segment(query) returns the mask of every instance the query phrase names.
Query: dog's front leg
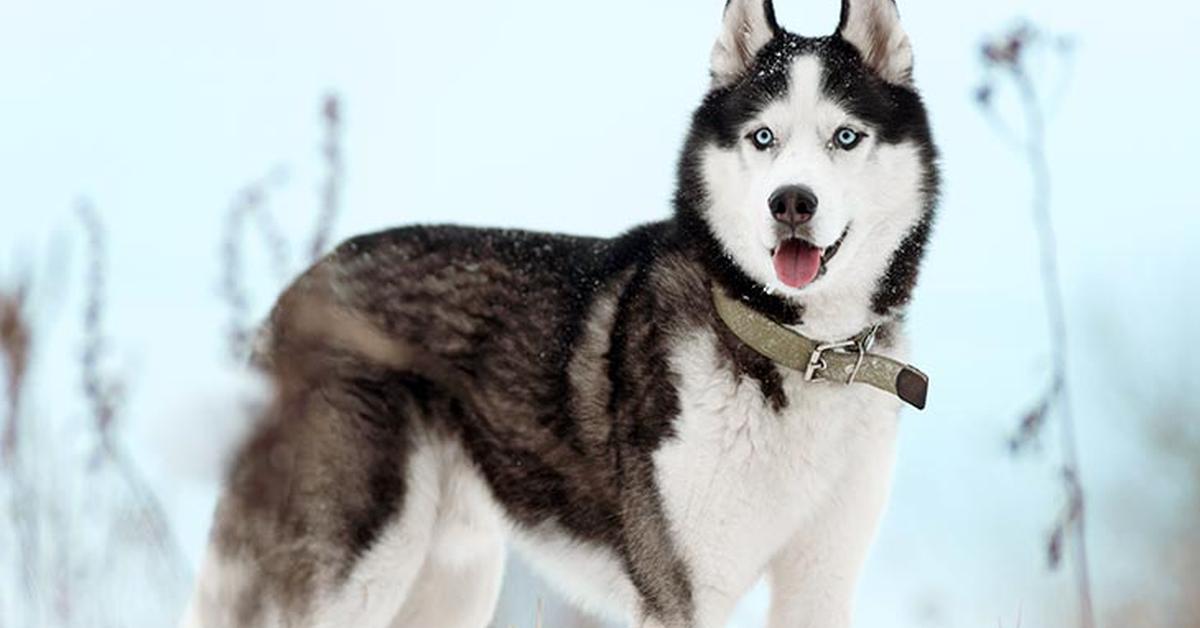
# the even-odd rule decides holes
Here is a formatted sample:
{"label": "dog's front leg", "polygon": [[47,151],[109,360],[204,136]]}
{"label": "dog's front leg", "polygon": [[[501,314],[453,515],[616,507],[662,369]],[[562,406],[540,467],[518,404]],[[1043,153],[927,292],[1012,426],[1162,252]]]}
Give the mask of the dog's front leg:
{"label": "dog's front leg", "polygon": [[674,613],[669,616],[656,615],[643,610],[638,615],[636,621],[632,624],[633,628],[721,628],[726,625],[737,601],[735,597],[715,594],[712,589],[702,592],[695,592],[687,611]]}
{"label": "dog's front leg", "polygon": [[771,602],[769,628],[851,628],[855,572],[845,564],[845,557],[833,554],[845,554],[840,550],[828,547],[820,549],[807,539],[797,542],[779,555],[771,565]]}
{"label": "dog's front leg", "polygon": [[667,625],[656,619],[647,616],[643,616],[634,626],[637,628],[668,628]]}
{"label": "dog's front leg", "polygon": [[633,628],[721,628],[725,622],[710,616],[700,614],[695,617],[689,619],[677,618],[670,620],[665,620],[653,617],[642,615],[640,619],[633,624]]}
{"label": "dog's front leg", "polygon": [[774,628],[849,628],[852,623],[854,599],[858,578],[876,533],[878,522],[889,493],[894,456],[895,434],[894,425],[860,438],[855,446],[847,450],[854,454],[828,502],[818,513],[812,523],[799,529],[788,544],[771,560],[770,571],[772,596],[769,627]]}

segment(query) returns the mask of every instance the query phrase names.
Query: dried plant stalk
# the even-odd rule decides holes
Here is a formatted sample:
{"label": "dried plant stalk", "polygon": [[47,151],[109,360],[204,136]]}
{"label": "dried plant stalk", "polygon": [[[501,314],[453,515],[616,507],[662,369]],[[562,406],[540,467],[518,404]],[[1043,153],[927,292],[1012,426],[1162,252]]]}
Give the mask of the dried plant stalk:
{"label": "dried plant stalk", "polygon": [[122,393],[121,384],[104,373],[102,363],[106,350],[106,342],[102,330],[105,287],[105,264],[107,257],[105,234],[99,216],[89,203],[82,202],[77,209],[87,240],[87,265],[86,297],[83,322],[84,344],[81,367],[83,390],[90,407],[94,425],[102,442],[107,442],[111,437],[112,424],[118,410]]}
{"label": "dried plant stalk", "polygon": [[0,353],[4,357],[6,380],[5,384],[6,396],[6,404],[3,427],[3,435],[0,439],[0,459],[7,461],[11,459],[17,446],[20,433],[19,415],[21,398],[29,363],[32,332],[25,314],[27,283],[22,282],[13,293],[0,292]]}
{"label": "dried plant stalk", "polygon": [[114,423],[121,406],[124,387],[120,381],[105,371],[103,365],[107,344],[103,329],[105,284],[106,240],[100,216],[88,202],[79,205],[79,213],[87,238],[88,279],[84,318],[84,348],[81,365],[83,391],[91,410],[91,416],[99,444],[98,460],[110,463],[131,492],[136,506],[135,515],[143,539],[156,549],[167,564],[178,574],[186,573],[186,563],[172,533],[166,513],[155,493],[114,435]]}
{"label": "dried plant stalk", "polygon": [[[1047,556],[1052,567],[1057,568],[1063,556],[1066,539],[1071,540],[1076,588],[1080,607],[1080,626],[1090,628],[1095,625],[1091,582],[1086,537],[1086,501],[1081,479],[1078,448],[1068,375],[1068,329],[1060,268],[1058,264],[1058,244],[1051,211],[1052,177],[1046,146],[1046,114],[1027,61],[1033,48],[1050,45],[1065,56],[1070,50],[1069,43],[1062,39],[1055,40],[1028,24],[1020,24],[1003,37],[983,45],[983,61],[993,77],[977,91],[977,101],[990,120],[994,121],[1005,139],[1020,150],[1029,167],[1034,186],[1033,211],[1040,250],[1041,274],[1052,358],[1051,382],[1047,394],[1022,420],[1019,433],[1010,442],[1013,451],[1018,452],[1036,440],[1052,413],[1058,417],[1062,471],[1067,501],[1047,543]],[[1025,124],[1024,136],[1012,132],[994,108],[995,79],[997,75],[1006,77],[1018,91]]]}
{"label": "dried plant stalk", "polygon": [[240,193],[227,214],[221,251],[222,271],[220,294],[229,310],[229,320],[227,334],[227,341],[231,356],[238,359],[243,356],[249,343],[249,299],[244,281],[242,235],[247,216],[255,212],[262,203],[265,194],[263,183],[256,183],[247,187]]}
{"label": "dried plant stalk", "polygon": [[336,95],[328,95],[323,103],[322,114],[325,130],[325,137],[322,151],[327,171],[326,178],[322,192],[321,204],[310,250],[310,260],[315,261],[324,255],[331,241],[335,222],[340,210],[340,192],[342,188],[344,175],[343,153],[341,145],[342,127],[341,103]]}

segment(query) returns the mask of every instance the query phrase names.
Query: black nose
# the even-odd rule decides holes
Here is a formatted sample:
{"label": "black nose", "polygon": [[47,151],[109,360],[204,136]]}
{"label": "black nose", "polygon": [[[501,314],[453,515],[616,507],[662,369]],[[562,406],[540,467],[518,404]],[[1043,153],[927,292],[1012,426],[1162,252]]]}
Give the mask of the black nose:
{"label": "black nose", "polygon": [[795,226],[809,222],[817,210],[818,199],[812,189],[806,186],[790,185],[781,188],[774,193],[769,200],[769,206],[772,214],[776,221],[791,226]]}

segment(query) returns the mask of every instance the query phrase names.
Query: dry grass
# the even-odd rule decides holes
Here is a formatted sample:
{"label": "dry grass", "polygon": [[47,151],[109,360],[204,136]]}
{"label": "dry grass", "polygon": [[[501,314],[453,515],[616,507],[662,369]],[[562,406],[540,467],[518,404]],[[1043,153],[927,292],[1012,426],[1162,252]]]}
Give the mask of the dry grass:
{"label": "dry grass", "polygon": [[[1200,457],[1200,400],[1195,385],[1200,359],[1193,349],[1200,337],[1189,324],[1200,311],[1200,300],[1183,290],[1143,297],[1160,318],[1160,325],[1146,328],[1139,313],[1112,307],[1111,296],[1094,296],[1078,334],[1094,348],[1097,372],[1119,375],[1106,382],[1113,407],[1110,417],[1121,422],[1121,434],[1131,427],[1137,458],[1130,469],[1121,468],[1116,478],[1109,480],[1112,492],[1102,513],[1110,533],[1129,543],[1109,547],[1116,557],[1107,561],[1132,587],[1108,589],[1102,600],[1104,625],[1125,628],[1200,628]],[[1179,272],[1191,269],[1182,261]]]}
{"label": "dry grass", "polygon": [[87,240],[87,276],[83,326],[84,347],[80,364],[82,391],[90,409],[90,417],[98,445],[95,463],[111,465],[127,488],[133,501],[132,507],[126,514],[137,528],[134,537],[142,540],[155,549],[171,571],[181,574],[187,573],[186,562],[171,529],[168,516],[160,501],[116,435],[115,423],[123,404],[125,386],[122,380],[105,368],[106,354],[109,343],[104,332],[107,244],[101,216],[88,202],[79,205],[79,215]]}
{"label": "dry grass", "polygon": [[[84,418],[43,416],[30,423],[30,407],[20,402],[26,396],[31,357],[37,350],[29,296],[37,286],[29,279],[14,290],[0,290],[0,348],[5,366],[7,398],[4,427],[5,473],[0,474],[0,494],[6,498],[0,534],[6,552],[16,558],[10,563],[1,562],[0,597],[17,592],[19,603],[1,609],[0,624],[27,625],[97,625],[127,611],[108,602],[105,595],[133,582],[154,599],[167,599],[189,576],[158,498],[121,445],[119,419],[123,406],[123,381],[109,369],[108,341],[104,329],[107,249],[102,219],[89,203],[79,205],[78,214],[86,243],[85,296],[81,319],[83,344],[78,360],[80,391],[88,411]],[[93,455],[81,457],[76,453],[83,442],[89,445]]]}
{"label": "dry grass", "polygon": [[[78,361],[80,393],[88,411],[81,422],[47,416],[30,425],[26,397],[35,338],[29,300],[33,283],[27,280],[11,290],[0,287],[0,364],[4,378],[5,401],[0,408],[0,459],[6,463],[0,481],[4,515],[0,520],[0,551],[16,559],[0,562],[0,625],[127,625],[130,609],[112,603],[110,594],[132,586],[139,587],[144,606],[158,604],[174,613],[172,598],[192,579],[162,503],[123,445],[121,419],[126,406],[126,385],[111,359],[111,341],[106,333],[108,240],[101,215],[90,203],[82,202],[76,210],[85,243],[85,289],[81,319],[82,348]],[[281,282],[293,271],[286,236],[265,205],[268,193],[280,178],[272,175],[241,191],[228,214],[222,250],[222,295],[231,312],[230,343],[241,358],[249,339],[250,293],[245,280],[242,236],[251,229],[260,236],[267,258]],[[321,106],[325,129],[322,151],[328,171],[320,200],[320,212],[310,245],[312,256],[319,256],[330,243],[338,212],[343,175],[340,104],[331,96]],[[89,444],[93,456],[79,458],[71,439]]]}
{"label": "dry grass", "polygon": [[[247,286],[245,235],[252,230],[258,234],[277,281],[284,282],[297,272],[291,257],[292,243],[268,208],[268,201],[272,190],[283,183],[282,169],[250,183],[238,193],[226,214],[223,239],[221,245],[221,271],[220,294],[228,310],[227,341],[231,357],[238,363],[246,359],[254,331],[252,297]],[[302,263],[313,263],[322,256],[332,241],[336,220],[341,212],[340,196],[345,170],[342,145],[343,125],[340,100],[331,94],[322,102],[321,113],[324,136],[321,151],[326,170],[320,198],[317,219],[308,246],[309,258]]]}
{"label": "dry grass", "polygon": [[11,292],[0,290],[0,355],[4,357],[6,402],[3,425],[3,434],[0,438],[0,460],[6,461],[10,460],[17,446],[21,427],[19,423],[22,392],[29,365],[32,329],[27,319],[26,308],[28,290],[26,282],[22,282]]}
{"label": "dry grass", "polygon": [[230,355],[236,360],[243,360],[251,339],[250,298],[245,279],[243,236],[251,220],[259,233],[279,275],[286,274],[290,265],[286,238],[265,206],[268,192],[280,177],[270,176],[249,184],[238,194],[226,215],[224,234],[221,246],[222,273],[219,293],[227,308],[229,315],[227,338]]}
{"label": "dry grass", "polygon": [[1187,487],[1187,501],[1181,504],[1169,533],[1159,540],[1155,555],[1143,558],[1153,565],[1153,579],[1147,583],[1155,600],[1133,599],[1124,601],[1112,615],[1109,625],[1133,628],[1155,628],[1166,625],[1175,628],[1200,628],[1200,535],[1196,534],[1200,521],[1200,432],[1196,422],[1200,417],[1200,405],[1185,381],[1173,382],[1159,382],[1152,395],[1142,396],[1139,405],[1146,410],[1142,420],[1148,432],[1149,449],[1153,452],[1156,464],[1169,469],[1183,470],[1174,479]]}

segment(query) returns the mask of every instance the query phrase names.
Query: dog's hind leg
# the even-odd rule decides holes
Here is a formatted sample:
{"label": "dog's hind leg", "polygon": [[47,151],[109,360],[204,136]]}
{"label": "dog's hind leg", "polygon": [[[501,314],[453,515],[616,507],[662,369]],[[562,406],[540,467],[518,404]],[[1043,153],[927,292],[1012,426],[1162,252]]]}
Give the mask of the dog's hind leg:
{"label": "dog's hind leg", "polygon": [[422,589],[424,576],[423,564],[427,564],[432,546],[440,498],[439,489],[444,473],[444,464],[437,445],[425,444],[414,453],[409,464],[408,484],[409,489],[404,506],[404,512],[383,530],[369,551],[361,556],[343,583],[326,597],[314,614],[312,625],[322,628],[349,626],[369,628],[388,628],[404,602]]}
{"label": "dog's hind leg", "polygon": [[430,417],[449,410],[446,396],[427,381],[369,365],[339,361],[330,368],[280,377],[278,399],[236,461],[214,523],[211,548],[184,626],[219,628],[251,626],[387,628],[396,616],[430,552],[445,468],[444,437],[430,433]]}
{"label": "dog's hind leg", "polygon": [[434,626],[441,628],[485,628],[491,621],[499,596],[505,561],[505,524],[488,488],[458,447],[447,448],[447,457],[432,545],[408,598],[392,624],[392,628],[420,628]]}

